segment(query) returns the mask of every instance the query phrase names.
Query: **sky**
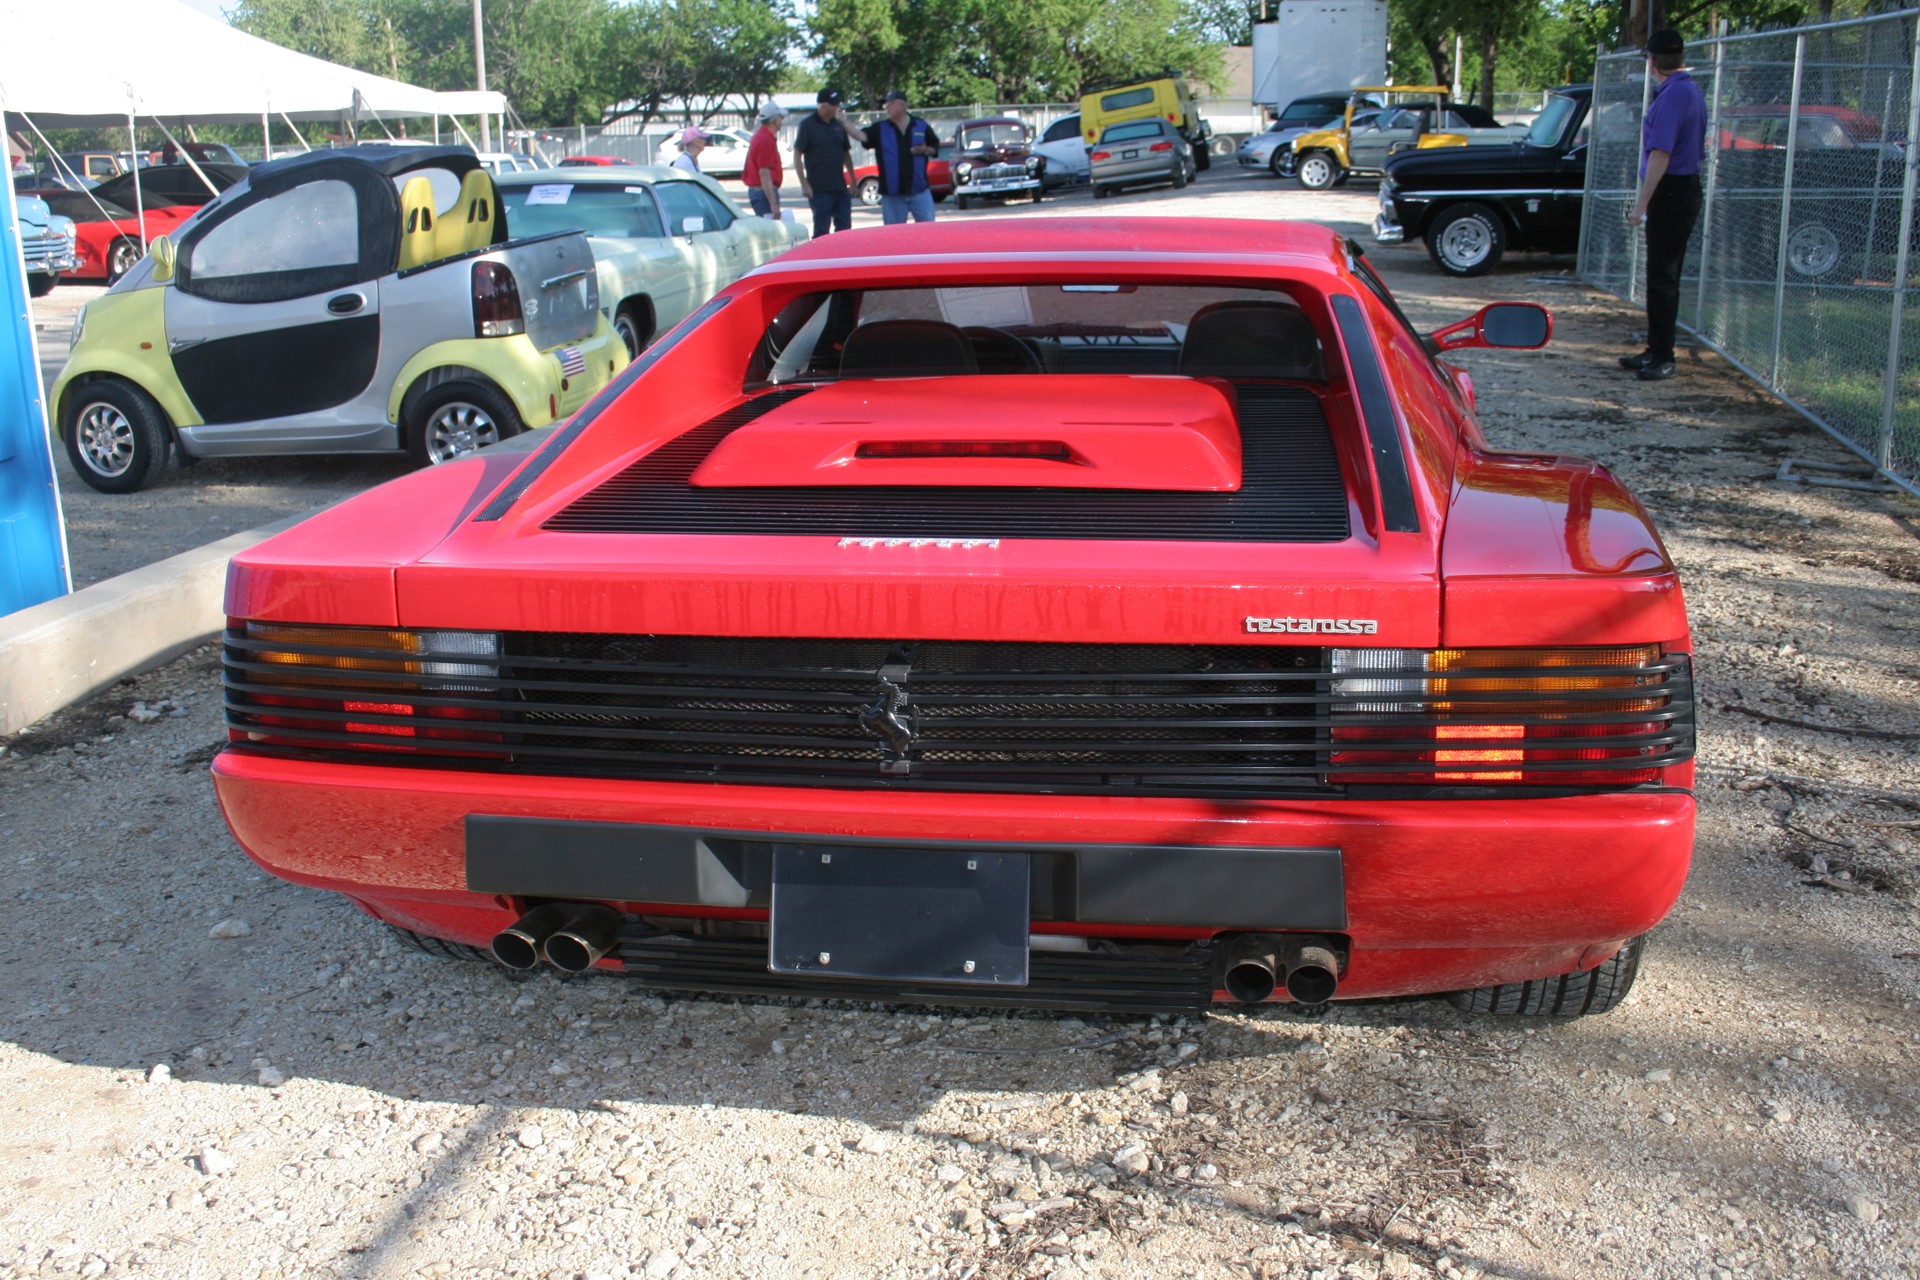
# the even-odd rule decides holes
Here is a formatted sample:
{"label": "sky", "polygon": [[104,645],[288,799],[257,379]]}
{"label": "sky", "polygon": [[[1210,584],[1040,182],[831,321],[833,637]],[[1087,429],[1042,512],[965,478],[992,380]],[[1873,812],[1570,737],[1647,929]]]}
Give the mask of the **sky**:
{"label": "sky", "polygon": [[183,0],[190,7],[215,18],[224,18],[223,9],[223,3],[231,4],[233,0]]}

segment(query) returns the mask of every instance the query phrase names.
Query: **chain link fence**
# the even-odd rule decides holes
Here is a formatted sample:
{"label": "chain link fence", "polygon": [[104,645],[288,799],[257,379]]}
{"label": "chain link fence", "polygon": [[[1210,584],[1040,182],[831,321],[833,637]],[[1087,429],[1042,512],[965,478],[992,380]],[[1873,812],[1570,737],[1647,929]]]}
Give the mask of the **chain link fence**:
{"label": "chain link fence", "polygon": [[[1904,488],[1920,495],[1920,217],[1916,213],[1916,165],[1920,160],[1920,11],[1910,10],[1831,24],[1689,42],[1690,73],[1705,94],[1709,114],[1702,213],[1687,254],[1680,324]],[[1644,236],[1624,222],[1637,192],[1641,118],[1653,88],[1644,57],[1638,51],[1600,56],[1596,69],[1579,264],[1583,279],[1629,301],[1644,302]]]}

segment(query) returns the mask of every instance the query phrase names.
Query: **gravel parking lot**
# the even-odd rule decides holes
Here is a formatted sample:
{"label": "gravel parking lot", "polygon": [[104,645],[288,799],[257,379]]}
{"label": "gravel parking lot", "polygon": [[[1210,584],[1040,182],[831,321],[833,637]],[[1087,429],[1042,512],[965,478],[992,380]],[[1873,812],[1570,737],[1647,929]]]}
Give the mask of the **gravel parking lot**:
{"label": "gravel parking lot", "polygon": [[[1654,513],[1684,574],[1699,645],[1701,828],[1693,877],[1626,1004],[1612,1015],[1569,1024],[1469,1018],[1436,1001],[1343,1006],[1316,1020],[1279,1010],[1166,1020],[965,1013],[856,1004],[656,997],[609,978],[524,977],[414,952],[341,900],[271,881],[232,846],[214,805],[205,765],[221,741],[216,652],[201,650],[6,741],[0,761],[0,859],[15,925],[0,935],[0,1087],[11,1100],[0,1211],[0,1275],[201,1277],[1412,1277],[1907,1277],[1920,1275],[1916,1076],[1920,859],[1920,506],[1905,498],[1777,484],[1780,460],[1840,461],[1847,455],[1712,356],[1683,356],[1680,380],[1643,385],[1611,366],[1633,343],[1636,312],[1568,281],[1568,261],[1518,258],[1475,282],[1442,278],[1416,246],[1370,251],[1419,323],[1454,319],[1495,298],[1532,298],[1555,310],[1556,340],[1544,353],[1465,353],[1496,446],[1597,455],[1625,476]],[[325,502],[399,473],[399,463],[279,459],[199,465],[129,499],[92,494],[61,464],[77,577],[87,581]],[[1365,237],[1369,192],[1319,194],[1216,168],[1191,189],[1103,200],[1099,213],[1313,218]],[[1094,211],[1084,193],[1031,208],[944,216],[1018,219]],[[41,341],[64,350],[59,315],[85,289],[56,290]]]}

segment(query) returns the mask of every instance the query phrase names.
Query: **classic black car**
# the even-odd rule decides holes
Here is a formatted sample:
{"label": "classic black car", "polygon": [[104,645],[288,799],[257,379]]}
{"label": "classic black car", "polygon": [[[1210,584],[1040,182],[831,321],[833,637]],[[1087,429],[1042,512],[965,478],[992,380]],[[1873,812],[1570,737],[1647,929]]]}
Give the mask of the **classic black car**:
{"label": "classic black car", "polygon": [[973,200],[1027,197],[1037,203],[1043,196],[1045,160],[1032,152],[1033,139],[1023,122],[1006,116],[965,120],[957,127],[951,166],[956,206],[964,210]]}
{"label": "classic black car", "polygon": [[1587,121],[1592,86],[1570,85],[1554,90],[1525,137],[1507,147],[1487,146],[1409,151],[1389,157],[1379,192],[1380,213],[1375,222],[1375,239],[1383,244],[1424,237],[1433,261],[1450,274],[1475,277],[1493,268],[1508,248],[1544,252],[1575,252],[1578,247],[1587,150]]}

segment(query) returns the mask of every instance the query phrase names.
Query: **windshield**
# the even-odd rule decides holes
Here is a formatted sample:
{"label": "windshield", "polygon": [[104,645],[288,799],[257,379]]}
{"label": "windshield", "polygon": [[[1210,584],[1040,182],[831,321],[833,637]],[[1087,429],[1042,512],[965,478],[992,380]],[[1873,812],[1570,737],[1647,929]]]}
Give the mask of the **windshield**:
{"label": "windshield", "polygon": [[1557,146],[1563,134],[1568,120],[1579,107],[1575,99],[1557,95],[1550,98],[1529,129],[1526,139],[1529,145],[1546,148]]}
{"label": "windshield", "polygon": [[587,184],[560,182],[502,186],[501,197],[509,214],[509,226],[516,237],[579,229],[592,236],[612,238],[640,238],[664,236],[664,231],[655,202],[644,185]]}
{"label": "windshield", "polygon": [[1345,103],[1341,102],[1316,101],[1312,102],[1294,102],[1284,109],[1273,127],[1318,126],[1340,119],[1344,112]]}
{"label": "windshield", "polygon": [[1015,122],[1002,122],[989,125],[969,126],[962,132],[960,145],[964,148],[984,147],[990,145],[1019,145],[1027,142],[1027,135],[1023,126]]}

